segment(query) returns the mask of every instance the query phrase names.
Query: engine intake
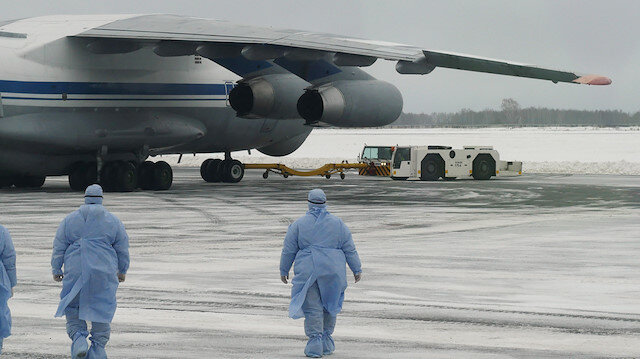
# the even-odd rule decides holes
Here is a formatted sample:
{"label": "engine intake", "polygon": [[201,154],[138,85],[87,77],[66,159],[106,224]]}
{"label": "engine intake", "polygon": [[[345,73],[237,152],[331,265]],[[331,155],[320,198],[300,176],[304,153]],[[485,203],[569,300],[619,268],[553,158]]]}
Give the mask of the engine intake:
{"label": "engine intake", "polygon": [[237,116],[245,118],[262,118],[266,117],[276,119],[290,119],[299,117],[296,107],[296,102],[299,96],[309,84],[294,75],[283,75],[267,75],[247,80],[242,81],[229,92],[229,101],[232,108],[237,112]]}
{"label": "engine intake", "polygon": [[325,122],[338,127],[376,127],[390,124],[398,118],[402,111],[403,101],[401,94],[397,88],[389,83],[377,80],[354,80],[352,81],[338,81],[312,89],[307,90],[298,100],[297,107],[299,115],[309,123]]}

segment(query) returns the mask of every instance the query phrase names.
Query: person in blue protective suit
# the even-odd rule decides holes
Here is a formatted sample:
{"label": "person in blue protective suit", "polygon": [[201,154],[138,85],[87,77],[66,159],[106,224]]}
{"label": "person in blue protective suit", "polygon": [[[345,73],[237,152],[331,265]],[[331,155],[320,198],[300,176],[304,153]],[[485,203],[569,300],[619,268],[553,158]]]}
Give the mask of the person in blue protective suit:
{"label": "person in blue protective suit", "polygon": [[[95,184],[87,187],[85,194],[85,204],[65,218],[58,228],[53,246],[52,263],[53,279],[58,282],[63,281],[63,287],[60,296],[61,300],[55,316],[59,317],[65,314],[67,322],[67,332],[72,341],[71,352],[72,358],[102,359],[107,358],[105,348],[110,336],[110,324],[116,311],[116,291],[120,282],[124,281],[129,265],[129,239],[121,221],[102,206],[103,192],[101,186]],[[91,321],[91,348],[87,344],[87,321]]]}
{"label": "person in blue protective suit", "polygon": [[347,288],[346,269],[347,263],[353,273],[356,284],[361,278],[361,263],[350,232],[342,220],[328,212],[326,206],[326,194],[320,189],[313,189],[308,194],[308,212],[289,226],[284,242],[280,264],[280,273],[282,282],[287,283],[291,266],[295,261],[289,312],[289,316],[294,319],[305,317],[305,333],[309,338],[305,351],[306,356],[317,358],[334,353],[335,345],[332,336],[336,322],[337,314],[341,311],[344,298],[344,292]]}
{"label": "person in blue protective suit", "polygon": [[3,339],[11,335],[11,327],[12,323],[10,310],[7,304],[9,298],[13,297],[14,289],[17,283],[16,264],[16,255],[13,243],[8,230],[0,225],[0,258],[1,262],[0,269],[0,354],[2,351]]}

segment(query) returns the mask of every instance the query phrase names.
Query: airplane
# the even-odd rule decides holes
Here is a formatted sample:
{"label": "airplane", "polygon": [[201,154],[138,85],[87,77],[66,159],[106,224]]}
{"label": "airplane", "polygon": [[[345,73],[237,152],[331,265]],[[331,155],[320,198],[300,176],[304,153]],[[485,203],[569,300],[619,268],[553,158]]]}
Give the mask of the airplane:
{"label": "airplane", "polygon": [[0,22],[0,187],[40,188],[48,176],[68,175],[71,189],[80,191],[90,184],[100,182],[107,191],[167,190],[173,183],[172,167],[163,161],[151,162],[148,157],[167,154],[225,153],[224,159],[206,159],[201,166],[202,179],[209,182],[239,182],[245,174],[243,164],[230,156],[232,151],[255,149],[270,156],[284,156],[298,149],[315,126],[356,127],[375,127],[390,124],[402,113],[403,97],[394,85],[374,78],[362,69],[380,59],[394,61],[397,73],[427,75],[438,67],[588,85],[609,85],[609,78],[448,52],[429,50],[407,45],[320,33],[246,26],[202,18],[159,14],[155,15],[99,15],[47,16]]}

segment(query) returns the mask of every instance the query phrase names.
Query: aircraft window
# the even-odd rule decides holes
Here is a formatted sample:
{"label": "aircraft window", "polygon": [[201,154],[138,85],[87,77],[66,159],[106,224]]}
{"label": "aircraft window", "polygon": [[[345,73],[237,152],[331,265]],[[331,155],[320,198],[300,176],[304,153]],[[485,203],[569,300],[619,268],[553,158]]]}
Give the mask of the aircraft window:
{"label": "aircraft window", "polygon": [[396,168],[400,168],[401,162],[404,161],[410,161],[411,152],[411,148],[407,147],[408,148],[398,148],[396,149],[393,163],[393,168],[398,169]]}

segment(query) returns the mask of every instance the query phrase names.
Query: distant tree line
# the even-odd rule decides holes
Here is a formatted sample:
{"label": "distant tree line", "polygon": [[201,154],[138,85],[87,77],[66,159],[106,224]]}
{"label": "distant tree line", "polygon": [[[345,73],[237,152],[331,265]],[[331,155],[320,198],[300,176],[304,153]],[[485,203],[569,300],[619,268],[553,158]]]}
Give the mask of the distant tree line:
{"label": "distant tree line", "polygon": [[566,110],[543,108],[521,108],[517,101],[513,99],[503,99],[500,111],[490,109],[479,111],[473,111],[467,108],[455,113],[433,113],[429,114],[403,113],[400,118],[387,127],[479,127],[502,126],[530,127],[541,126],[584,126],[609,127],[640,126],[640,112],[632,114],[616,110],[598,110],[594,111],[578,110]]}

